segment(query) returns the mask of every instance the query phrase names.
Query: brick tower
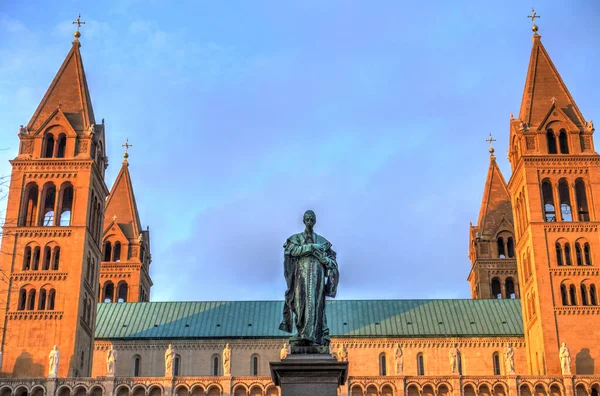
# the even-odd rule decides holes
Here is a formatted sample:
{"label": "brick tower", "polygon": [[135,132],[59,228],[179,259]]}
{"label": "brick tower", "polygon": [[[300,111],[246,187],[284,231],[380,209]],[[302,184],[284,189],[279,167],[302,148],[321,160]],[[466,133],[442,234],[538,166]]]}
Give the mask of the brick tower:
{"label": "brick tower", "polygon": [[571,352],[573,374],[600,374],[600,356],[600,313],[598,303],[600,244],[598,229],[600,210],[600,156],[594,151],[592,122],[586,122],[545,49],[534,25],[533,45],[518,119],[511,119],[510,126],[509,157],[513,173],[508,185],[511,197],[517,243],[517,252],[529,373],[555,375],[561,373],[559,351],[562,342],[566,342]]}
{"label": "brick tower", "polygon": [[[100,276],[100,283],[99,302],[149,302],[150,290],[152,283],[149,273],[149,266],[151,262],[150,247],[150,229],[142,230],[131,180],[129,171],[128,154],[125,153],[121,169],[112,188],[106,203]],[[128,142],[124,146],[129,147]]]}
{"label": "brick tower", "polygon": [[48,354],[56,344],[61,354],[58,376],[90,376],[100,255],[100,248],[104,203],[108,191],[104,181],[104,174],[106,166],[104,123],[96,125],[80,52],[79,31],[72,47],[29,123],[19,131],[20,146],[18,156],[10,162],[12,166],[5,223],[3,229],[0,267],[7,281],[0,283],[0,300],[3,305],[0,315],[2,330],[1,346],[3,354],[2,373],[14,377],[44,377],[48,375]]}
{"label": "brick tower", "polygon": [[510,197],[506,183],[497,164],[493,149],[490,144],[490,163],[477,225],[470,225],[470,242],[469,257],[472,263],[471,271],[468,278],[471,288],[472,298],[519,298],[519,292],[515,246],[514,227]]}

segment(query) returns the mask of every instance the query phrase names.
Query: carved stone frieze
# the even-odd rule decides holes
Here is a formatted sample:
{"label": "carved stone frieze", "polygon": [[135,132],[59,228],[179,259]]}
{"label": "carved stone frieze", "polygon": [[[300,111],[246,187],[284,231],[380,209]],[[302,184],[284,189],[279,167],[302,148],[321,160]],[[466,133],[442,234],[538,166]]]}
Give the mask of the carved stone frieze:
{"label": "carved stone frieze", "polygon": [[49,282],[63,281],[67,279],[68,272],[57,272],[49,270],[37,271],[30,271],[18,272],[11,274],[11,278],[16,282],[32,282],[36,281]]}
{"label": "carved stone frieze", "polygon": [[63,238],[70,237],[71,233],[71,229],[68,227],[21,227],[13,232],[23,238]]}
{"label": "carved stone frieze", "polygon": [[64,313],[57,311],[44,310],[42,311],[18,311],[8,312],[7,315],[9,320],[61,320]]}
{"label": "carved stone frieze", "polygon": [[600,315],[600,306],[568,306],[564,307],[555,307],[555,312],[559,315]]}
{"label": "carved stone frieze", "polygon": [[566,232],[579,233],[598,233],[598,227],[597,223],[586,222],[584,223],[579,222],[577,223],[562,223],[546,224],[545,229],[550,233],[562,233]]}
{"label": "carved stone frieze", "polygon": [[588,266],[563,266],[565,267],[551,268],[550,271],[551,275],[560,277],[567,276],[600,276],[600,268],[596,267]]}

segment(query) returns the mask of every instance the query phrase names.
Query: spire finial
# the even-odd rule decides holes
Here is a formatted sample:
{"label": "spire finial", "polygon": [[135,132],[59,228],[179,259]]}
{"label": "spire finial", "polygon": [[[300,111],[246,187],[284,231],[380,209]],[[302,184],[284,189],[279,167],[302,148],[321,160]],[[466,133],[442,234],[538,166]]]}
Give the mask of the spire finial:
{"label": "spire finial", "polygon": [[126,138],[126,142],[121,146],[124,147],[125,147],[125,152],[123,156],[124,158],[124,162],[127,163],[127,160],[129,156],[128,153],[128,149],[133,146],[132,145],[128,143],[128,138]]}
{"label": "spire finial", "polygon": [[538,35],[537,30],[538,32],[538,28],[536,24],[535,23],[535,18],[540,18],[540,16],[536,14],[536,13],[533,7],[532,8],[532,14],[526,18],[531,19],[532,23],[532,30],[534,33],[534,35]]}
{"label": "spire finial", "polygon": [[495,157],[494,155],[494,151],[495,151],[492,145],[496,140],[497,139],[494,139],[491,132],[489,134],[489,138],[484,141],[489,142],[489,149],[490,155],[491,157]]}
{"label": "spire finial", "polygon": [[72,24],[76,24],[77,25],[77,29],[75,33],[74,32],[75,39],[77,42],[81,34],[79,30],[81,25],[85,24],[87,22],[81,21],[81,15],[79,12],[77,20],[72,22]]}

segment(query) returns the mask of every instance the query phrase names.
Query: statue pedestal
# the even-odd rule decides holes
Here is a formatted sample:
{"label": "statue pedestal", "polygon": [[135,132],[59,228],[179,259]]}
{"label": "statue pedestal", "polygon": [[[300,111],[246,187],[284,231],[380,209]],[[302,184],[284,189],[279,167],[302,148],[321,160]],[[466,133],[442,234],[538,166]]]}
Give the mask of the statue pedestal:
{"label": "statue pedestal", "polygon": [[270,362],[272,381],[281,388],[281,396],[338,396],[337,388],[346,382],[348,374],[348,362],[339,362],[330,355],[324,354],[292,354],[278,362]]}

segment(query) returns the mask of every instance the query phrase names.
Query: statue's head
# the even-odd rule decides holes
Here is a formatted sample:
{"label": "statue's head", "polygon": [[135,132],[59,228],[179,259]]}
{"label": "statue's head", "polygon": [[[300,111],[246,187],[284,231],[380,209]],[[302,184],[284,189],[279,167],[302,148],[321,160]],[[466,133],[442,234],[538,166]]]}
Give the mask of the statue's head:
{"label": "statue's head", "polygon": [[285,349],[287,347],[287,343],[284,343],[283,346]]}
{"label": "statue's head", "polygon": [[316,223],[316,216],[313,210],[308,210],[304,213],[303,220],[303,221],[307,228],[308,229],[312,230],[314,226]]}
{"label": "statue's head", "polygon": [[566,347],[566,342],[563,341],[561,345],[563,346],[561,347]]}
{"label": "statue's head", "polygon": [[55,350],[57,350],[57,345],[54,345],[53,348]]}
{"label": "statue's head", "polygon": [[228,349],[229,348],[229,344],[227,343],[225,347],[226,348]]}

